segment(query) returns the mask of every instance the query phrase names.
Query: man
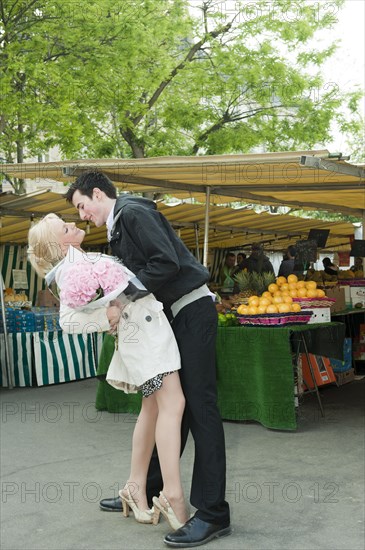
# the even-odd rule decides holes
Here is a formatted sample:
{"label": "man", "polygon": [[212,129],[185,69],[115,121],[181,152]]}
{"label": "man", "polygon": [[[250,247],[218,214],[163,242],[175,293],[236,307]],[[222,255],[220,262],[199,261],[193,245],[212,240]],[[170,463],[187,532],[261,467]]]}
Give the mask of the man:
{"label": "man", "polygon": [[295,262],[296,250],[295,246],[291,245],[287,247],[286,256],[282,261],[279,268],[278,276],[282,276],[287,277],[289,275],[294,273]]}
{"label": "man", "polygon": [[274,270],[272,265],[268,257],[264,253],[263,246],[259,243],[252,243],[252,250],[250,255],[247,259],[247,269],[250,273],[255,272],[259,273],[268,272],[272,272],[274,275]]}
{"label": "man", "polygon": [[[117,198],[115,186],[103,173],[87,172],[78,177],[66,193],[66,199],[76,207],[82,220],[92,221],[98,228],[106,223],[111,248],[114,255],[122,259],[124,263],[156,298],[163,303],[166,314],[172,319],[172,326],[180,351],[182,367],[180,371],[181,381],[186,400],[186,407],[182,428],[182,451],[190,428],[195,444],[195,459],[190,499],[197,512],[184,526],[165,537],[164,542],[171,547],[194,547],[231,532],[229,506],[225,499],[225,476],[226,470],[224,432],[216,401],[215,346],[217,326],[217,313],[206,284],[210,274],[194,257],[177,236],[164,216],[157,211],[155,203],[147,199],[125,195]],[[147,484],[147,494],[149,502],[163,488],[157,453],[153,454]],[[103,510],[121,511],[120,498],[103,500],[100,504]]]}
{"label": "man", "polygon": [[224,263],[220,269],[219,278],[219,283],[221,288],[228,292],[232,292],[235,282],[233,278],[233,274],[235,271],[236,255],[232,252],[227,252]]}

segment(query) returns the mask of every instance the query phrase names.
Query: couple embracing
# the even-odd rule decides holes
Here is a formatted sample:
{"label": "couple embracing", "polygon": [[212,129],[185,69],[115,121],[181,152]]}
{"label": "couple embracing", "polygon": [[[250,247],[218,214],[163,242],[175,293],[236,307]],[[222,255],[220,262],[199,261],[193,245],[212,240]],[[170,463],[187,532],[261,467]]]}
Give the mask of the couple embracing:
{"label": "couple embracing", "polygon": [[[123,294],[124,298],[111,301],[107,307],[95,309],[93,314],[101,330],[117,331],[124,318],[136,318],[139,326],[144,322],[146,327],[143,337],[145,345],[156,340],[156,329],[162,340],[146,363],[156,364],[135,386],[142,394],[142,406],[134,432],[130,474],[118,497],[102,500],[99,505],[103,511],[122,511],[126,515],[132,510],[136,520],[142,523],[157,523],[161,514],[167,519],[172,530],[163,540],[169,547],[195,547],[231,533],[229,505],[225,500],[226,466],[224,432],[216,400],[215,344],[217,327],[217,313],[208,288],[209,273],[194,257],[177,236],[164,216],[157,211],[155,203],[147,199],[125,195],[117,197],[116,189],[107,176],[100,172],[86,172],[77,178],[66,193],[66,199],[76,207],[82,220],[92,221],[98,228],[106,224],[110,246],[114,256],[122,260],[128,271],[136,276],[144,291],[130,283]],[[71,247],[81,250],[83,231],[53,215],[48,215],[30,230],[28,255],[33,266],[43,276],[53,268],[61,274],[63,260]],[[179,458],[185,446],[190,429],[196,447],[190,501],[197,510],[189,520],[180,479]],[[90,320],[90,314],[81,313],[63,304],[61,295],[60,319],[64,326],[72,326],[72,321]],[[112,362],[126,362],[126,345],[122,342],[114,354]],[[58,253],[49,259],[50,242],[58,242]],[[131,372],[140,363],[131,357]],[[45,250],[49,260],[44,262]]]}

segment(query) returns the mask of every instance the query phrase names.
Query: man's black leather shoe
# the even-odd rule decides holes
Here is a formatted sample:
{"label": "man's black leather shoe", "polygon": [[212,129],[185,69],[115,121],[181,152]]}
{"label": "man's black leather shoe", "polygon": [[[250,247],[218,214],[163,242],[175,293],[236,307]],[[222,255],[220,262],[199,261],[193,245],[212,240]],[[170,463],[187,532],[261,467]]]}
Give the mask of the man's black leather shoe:
{"label": "man's black leather shoe", "polygon": [[105,511],[116,512],[121,512],[122,510],[122,501],[120,497],[119,496],[115,498],[110,498],[101,500],[100,502],[100,506],[101,510]]}
{"label": "man's black leather shoe", "polygon": [[167,535],[164,539],[165,544],[171,547],[194,547],[202,545],[216,538],[229,535],[232,531],[229,523],[225,524],[214,524],[206,522],[194,516],[189,520],[179,529]]}

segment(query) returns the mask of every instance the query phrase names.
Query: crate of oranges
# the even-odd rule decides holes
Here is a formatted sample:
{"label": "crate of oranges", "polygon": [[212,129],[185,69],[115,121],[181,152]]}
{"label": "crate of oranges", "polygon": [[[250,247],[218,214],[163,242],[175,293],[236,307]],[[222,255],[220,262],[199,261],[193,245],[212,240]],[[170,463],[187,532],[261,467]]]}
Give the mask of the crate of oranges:
{"label": "crate of oranges", "polygon": [[317,288],[317,283],[314,281],[306,281],[298,280],[297,276],[293,274],[286,279],[285,277],[277,277],[276,282],[277,290],[276,288],[274,294],[285,296],[288,292],[294,303],[299,304],[302,309],[322,308],[329,307],[336,301],[334,299],[327,297],[324,290]]}
{"label": "crate of oranges", "polygon": [[[311,308],[314,298],[314,289],[317,302],[324,304],[316,307],[327,307],[323,302],[324,292],[320,291],[313,287],[313,281],[307,283],[303,281],[299,281],[295,275],[289,275],[287,279],[284,277],[278,277],[275,283],[270,284],[267,290],[259,296],[249,296],[247,305],[242,304],[237,309],[237,313],[241,324],[275,325],[289,324],[308,323],[312,314]],[[311,283],[310,287],[305,286],[309,283]]]}

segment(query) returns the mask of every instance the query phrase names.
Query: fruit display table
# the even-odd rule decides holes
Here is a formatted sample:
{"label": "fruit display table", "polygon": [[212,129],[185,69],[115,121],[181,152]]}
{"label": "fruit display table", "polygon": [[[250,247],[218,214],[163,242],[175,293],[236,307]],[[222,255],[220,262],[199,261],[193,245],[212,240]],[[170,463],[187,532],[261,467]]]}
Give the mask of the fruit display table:
{"label": "fruit display table", "polygon": [[[274,327],[231,327],[218,330],[217,351],[218,402],[222,418],[229,420],[252,420],[260,422],[264,427],[285,430],[293,430],[297,428],[295,403],[296,393],[293,363],[293,358],[303,336],[309,353],[342,359],[345,328],[342,323],[324,323],[320,324]],[[299,351],[304,351],[301,346]]]}
{"label": "fruit display table", "polygon": [[[217,348],[217,372],[218,402],[222,418],[228,420],[254,420],[269,428],[284,430],[295,430],[297,426],[296,419],[294,370],[293,365],[293,354],[301,343],[301,336],[305,338],[308,351],[312,353],[342,359],[345,328],[342,323],[325,323],[320,324],[274,327],[218,327]],[[111,387],[106,381],[101,381],[96,395],[96,409],[112,412],[138,413],[141,399],[139,394],[128,395]],[[97,372],[105,373],[113,351],[114,341],[106,335]]]}

